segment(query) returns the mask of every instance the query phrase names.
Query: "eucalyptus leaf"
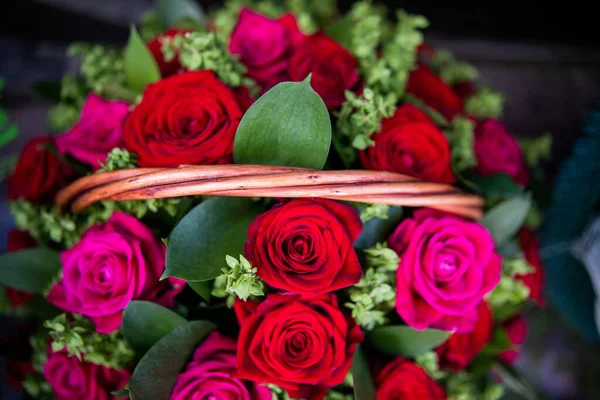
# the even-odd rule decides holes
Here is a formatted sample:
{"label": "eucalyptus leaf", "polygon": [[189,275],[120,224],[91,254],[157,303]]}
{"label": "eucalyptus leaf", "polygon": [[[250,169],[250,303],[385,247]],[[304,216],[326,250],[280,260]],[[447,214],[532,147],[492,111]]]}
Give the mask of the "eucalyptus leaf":
{"label": "eucalyptus leaf", "polygon": [[178,314],[162,306],[152,302],[135,300],[129,303],[123,314],[123,319],[121,328],[125,339],[139,357],[144,354],[159,340],[178,326],[183,324],[187,321]]}
{"label": "eucalyptus leaf", "polygon": [[366,249],[375,246],[375,244],[385,242],[401,221],[403,213],[402,207],[392,206],[388,209],[387,218],[388,219],[374,218],[363,224],[363,229],[360,235],[354,243],[354,247],[361,249]]}
{"label": "eucalyptus leaf", "polygon": [[335,22],[328,25],[325,29],[326,34],[333,39],[343,47],[350,51],[352,50],[352,30],[353,26],[352,21],[347,15],[346,17],[340,18]]}
{"label": "eucalyptus leaf", "polygon": [[184,19],[190,19],[195,22],[200,23],[205,20],[205,14],[200,6],[194,0],[156,0],[156,8],[158,16],[166,27],[170,27],[176,25]]}
{"label": "eucalyptus leaf", "polygon": [[190,287],[199,295],[206,301],[209,302],[211,298],[211,293],[213,286],[213,280],[207,281],[198,281],[200,282],[189,281],[187,282]]}
{"label": "eucalyptus leaf", "polygon": [[364,352],[362,345],[358,345],[354,354],[351,370],[353,379],[355,399],[358,400],[376,400],[376,392],[367,358]]}
{"label": "eucalyptus leaf", "polygon": [[523,190],[507,173],[501,173],[490,175],[482,175],[474,171],[467,171],[462,174],[464,178],[474,185],[476,191],[486,197],[495,198],[507,198],[523,195]]}
{"label": "eucalyptus leaf", "polygon": [[433,349],[446,341],[452,332],[433,329],[416,330],[408,326],[402,325],[380,326],[367,333],[366,339],[368,344],[384,353],[392,355],[399,355],[407,357],[414,357]]}
{"label": "eucalyptus leaf", "polygon": [[322,169],[327,159],[331,142],[331,124],[328,111],[321,97],[311,88],[309,78],[302,82],[282,82],[272,88],[255,102],[244,115],[237,129],[234,144],[234,161],[239,164],[276,165]]}
{"label": "eucalyptus leaf", "polygon": [[504,201],[494,207],[485,214],[480,222],[487,228],[494,239],[497,247],[501,246],[515,235],[520,229],[524,223],[531,205],[531,196],[528,192],[526,195],[512,198]]}
{"label": "eucalyptus leaf", "polygon": [[176,226],[169,237],[166,260],[166,270],[164,276],[173,276],[190,281],[204,281],[216,278],[221,274],[221,269],[226,266],[225,259],[226,255],[233,255],[243,254],[243,248],[247,238],[247,230],[249,225],[263,210],[261,204],[248,198],[220,197],[213,197],[203,202],[190,211]]}
{"label": "eucalyptus leaf", "polygon": [[20,290],[36,293],[41,293],[49,288],[55,278],[56,278],[62,267],[59,252],[47,248],[39,247],[40,248],[25,249],[0,255],[0,284]]}
{"label": "eucalyptus leaf", "polygon": [[154,58],[150,52],[147,46],[135,28],[132,26],[128,43],[127,44],[124,57],[125,59],[125,73],[127,86],[140,94],[148,84],[161,80],[160,70]]}
{"label": "eucalyptus leaf", "polygon": [[152,346],[140,361],[134,371],[129,384],[129,389],[132,400],[168,400],[177,378],[196,348],[205,337],[217,327],[212,322],[204,321],[191,321],[177,327]]}

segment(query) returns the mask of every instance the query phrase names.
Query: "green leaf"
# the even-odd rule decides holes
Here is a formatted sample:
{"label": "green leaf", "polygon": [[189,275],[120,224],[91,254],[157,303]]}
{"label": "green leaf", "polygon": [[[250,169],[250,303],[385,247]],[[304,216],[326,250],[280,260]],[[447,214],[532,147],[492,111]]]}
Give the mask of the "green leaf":
{"label": "green leaf", "polygon": [[505,198],[519,196],[523,196],[523,190],[507,173],[500,173],[488,176],[477,173],[473,171],[466,171],[461,175],[474,185],[476,191],[486,197],[495,198]]}
{"label": "green leaf", "polygon": [[6,253],[0,256],[0,284],[20,290],[36,293],[41,293],[49,287],[62,268],[59,252],[46,248],[41,248],[26,249],[14,252]]}
{"label": "green leaf", "polygon": [[449,121],[441,114],[436,110],[426,104],[421,100],[416,97],[409,94],[406,94],[404,98],[405,102],[413,105],[418,108],[419,108],[429,116],[435,124],[441,127],[445,127],[449,125]]}
{"label": "green leaf", "polygon": [[178,314],[158,304],[147,301],[138,301],[136,300],[129,303],[123,314],[122,332],[125,339],[138,356],[145,354],[155,343],[178,326],[183,324],[187,321]]}
{"label": "green leaf", "polygon": [[499,362],[493,365],[493,370],[500,375],[501,381],[504,385],[516,393],[520,395],[526,400],[537,400],[538,398],[533,388],[519,376],[516,370],[512,366]]}
{"label": "green leaf", "polygon": [[249,225],[262,211],[262,206],[248,198],[220,197],[213,197],[203,202],[190,211],[176,226],[169,237],[166,260],[166,270],[164,276],[173,276],[190,281],[204,281],[216,278],[221,274],[221,270],[225,265],[225,257],[229,254],[243,254],[243,246],[247,239],[247,230]]}
{"label": "green leaf", "polygon": [[205,15],[203,11],[195,1],[191,0],[157,0],[156,4],[156,8],[158,16],[166,27],[170,27],[176,25],[184,19],[190,19],[196,22],[200,23],[205,19]]}
{"label": "green leaf", "polygon": [[446,341],[452,332],[433,329],[416,330],[408,326],[400,325],[378,327],[367,333],[367,342],[372,346],[384,353],[392,355],[400,355],[408,357],[414,357],[433,349]]}
{"label": "green leaf", "polygon": [[190,287],[199,295],[206,301],[209,302],[211,298],[211,294],[213,286],[213,281],[210,280],[206,281],[195,282],[191,281],[187,282]]}
{"label": "green leaf", "polygon": [[58,81],[37,81],[32,84],[32,90],[42,99],[50,101],[54,103],[59,103],[61,100],[61,93],[62,83],[59,79]]}
{"label": "green leaf", "polygon": [[362,345],[358,345],[355,351],[351,368],[354,386],[355,400],[375,400],[376,396],[375,386],[372,380],[371,374],[367,358],[363,350]]}
{"label": "green leaf", "polygon": [[123,397],[131,398],[130,397],[130,393],[128,389],[127,388],[123,388],[123,389],[117,391],[111,392],[115,397],[119,399]]}
{"label": "green leaf", "polygon": [[125,74],[128,87],[140,93],[141,93],[148,84],[155,82],[161,79],[160,71],[157,64],[142,38],[132,25],[129,40],[125,52]]}
{"label": "green leaf", "polygon": [[329,114],[321,97],[311,88],[309,78],[302,82],[283,82],[275,86],[256,101],[243,116],[236,133],[234,144],[234,161],[239,164],[276,165],[322,169],[327,159],[331,142],[331,126]]}
{"label": "green leaf", "polygon": [[18,133],[18,128],[16,125],[12,125],[8,127],[3,131],[0,130],[0,147],[1,147],[8,143],[17,137]]}
{"label": "green leaf", "polygon": [[386,242],[389,236],[398,225],[401,219],[402,219],[403,211],[401,207],[393,206],[389,208],[387,215],[388,215],[387,219],[375,218],[372,219],[363,224],[363,230],[357,240],[355,241],[354,246],[359,249],[366,249],[374,246],[378,243]]}
{"label": "green leaf", "polygon": [[326,34],[333,39],[343,47],[350,51],[352,48],[352,31],[353,25],[351,19],[347,16],[337,20],[335,23],[328,25],[325,29]]}
{"label": "green leaf", "polygon": [[168,400],[175,382],[194,350],[205,337],[217,327],[211,322],[205,321],[191,321],[179,326],[162,338],[145,354],[136,367],[130,380],[129,387],[133,400]]}
{"label": "green leaf", "polygon": [[501,246],[515,235],[523,225],[531,205],[531,196],[529,193],[524,196],[515,197],[504,201],[494,207],[485,214],[481,222],[490,232],[496,242],[496,246]]}

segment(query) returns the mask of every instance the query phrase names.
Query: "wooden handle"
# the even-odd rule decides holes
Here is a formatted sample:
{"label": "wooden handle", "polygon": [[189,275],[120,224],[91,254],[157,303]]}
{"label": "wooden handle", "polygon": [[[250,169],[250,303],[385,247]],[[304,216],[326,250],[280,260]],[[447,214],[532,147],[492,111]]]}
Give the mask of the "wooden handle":
{"label": "wooden handle", "polygon": [[326,171],[289,167],[235,164],[203,166],[188,165],[177,168],[141,168],[121,170],[91,175],[80,179],[64,189],[57,195],[56,204],[60,209],[70,205],[73,212],[77,212],[97,202],[104,200],[114,200],[119,201],[177,197],[198,195],[289,198],[316,197],[365,203],[384,204],[399,206],[428,207],[456,214],[467,218],[478,219],[482,216],[483,199],[478,196],[464,193],[452,185],[422,181],[416,178],[391,172],[358,170]]}

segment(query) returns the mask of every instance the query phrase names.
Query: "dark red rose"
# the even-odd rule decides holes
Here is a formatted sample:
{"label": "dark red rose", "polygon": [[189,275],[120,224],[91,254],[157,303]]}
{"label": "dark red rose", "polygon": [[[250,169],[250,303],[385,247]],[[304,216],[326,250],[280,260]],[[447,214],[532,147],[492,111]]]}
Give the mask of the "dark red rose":
{"label": "dark red rose", "polygon": [[248,76],[255,80],[265,91],[277,83],[288,80],[288,66],[291,55],[296,45],[305,37],[298,29],[295,17],[289,14],[274,20],[245,8],[240,11],[239,19],[231,35],[229,49],[232,54],[238,54],[241,62],[245,65],[248,71]]}
{"label": "dark red rose", "polygon": [[234,92],[217,78],[212,71],[198,71],[179,74],[150,85],[145,89],[141,103],[128,116],[125,126],[125,141],[127,149],[138,154],[138,166],[143,167],[176,167],[183,164],[199,164],[203,165],[227,163],[231,162],[235,132],[243,114],[242,110],[236,99]]}
{"label": "dark red rose", "polygon": [[[7,252],[17,251],[23,249],[36,247],[36,241],[30,236],[28,232],[14,229],[8,232]],[[14,309],[16,309],[27,302],[33,297],[32,293],[27,292],[8,287],[5,290],[9,301]]]}
{"label": "dark red rose", "polygon": [[350,367],[356,346],[363,340],[363,333],[353,319],[339,309],[337,298],[332,294],[310,297],[270,294],[262,302],[237,300],[234,307],[241,329],[238,340],[237,359],[237,377],[259,382],[275,384],[285,389],[292,398],[301,398],[315,400],[323,399],[329,388],[342,383]]}
{"label": "dark red rose", "polygon": [[384,367],[375,377],[374,381],[376,388],[376,400],[445,400],[447,397],[443,389],[436,381],[429,377],[423,369],[409,360],[398,357]]}
{"label": "dark red rose", "polygon": [[517,276],[516,278],[522,281],[530,290],[530,298],[534,300],[540,307],[544,307],[546,304],[543,294],[544,272],[539,252],[539,242],[534,233],[531,229],[524,227],[519,234],[520,246],[528,263],[535,268],[535,271],[529,274]]}
{"label": "dark red rose", "polygon": [[165,59],[161,49],[164,41],[166,38],[170,39],[176,36],[181,36],[193,31],[189,29],[174,28],[170,28],[151,40],[148,44],[148,48],[152,54],[158,65],[162,77],[165,78],[176,74],[181,71],[181,66],[179,62],[179,57],[177,53],[174,58],[174,59],[168,62]]}
{"label": "dark red rose", "polygon": [[477,309],[478,317],[475,327],[471,332],[462,334],[458,333],[452,334],[448,340],[437,348],[436,351],[439,357],[440,366],[445,369],[450,369],[454,371],[459,371],[464,369],[472,362],[475,357],[490,341],[492,336],[493,320],[491,310],[485,301],[482,301]]}
{"label": "dark red rose", "polygon": [[131,373],[127,370],[116,370],[83,361],[79,361],[75,356],[69,357],[66,350],[55,353],[49,351],[48,359],[45,364],[43,372],[45,380],[50,384],[57,400],[91,399],[98,400],[113,400],[117,398],[110,393],[122,389],[128,383]]}
{"label": "dark red rose", "polygon": [[462,111],[463,107],[462,99],[454,91],[449,85],[436,75],[424,64],[419,64],[419,66],[410,74],[406,91],[416,97],[443,115],[446,119],[451,120]]}
{"label": "dark red rose", "polygon": [[29,141],[21,153],[16,166],[12,174],[8,179],[8,196],[9,200],[16,200],[21,199],[30,202],[52,202],[55,195],[58,191],[67,185],[72,177],[72,171],[63,163],[57,157],[50,147],[54,146],[51,137],[38,137]]}
{"label": "dark red rose", "polygon": [[270,210],[258,216],[250,225],[248,231],[248,240],[245,246],[246,257],[257,269],[257,275],[272,287],[293,293],[310,295],[326,293],[356,284],[362,276],[362,270],[352,245],[362,230],[362,224],[357,211],[352,207],[335,201],[322,199],[300,199],[277,205]]}
{"label": "dark red rose", "polygon": [[528,331],[528,326],[525,320],[520,315],[511,319],[504,324],[508,338],[513,345],[512,349],[503,352],[498,354],[498,358],[505,363],[511,364],[515,362],[519,356],[521,346],[524,342]]}
{"label": "dark red rose", "polygon": [[358,63],[349,52],[337,43],[322,33],[316,33],[303,40],[299,45],[290,61],[288,70],[291,81],[302,81],[312,72],[311,86],[322,98],[328,109],[337,109],[345,100],[345,91],[349,90],[354,91],[360,90],[360,83],[357,69]]}
{"label": "dark red rose", "polygon": [[499,173],[505,173],[509,175],[518,183],[522,185],[526,185],[528,181],[527,167],[517,140],[510,134],[502,122],[494,119],[488,119],[477,123],[475,130],[475,139],[474,148],[478,163],[476,170],[483,175],[491,175]]}
{"label": "dark red rose", "polygon": [[428,181],[446,183],[451,183],[455,181],[451,168],[451,156],[449,143],[444,135],[430,118],[423,111],[412,105],[406,104],[399,107],[392,117],[383,121],[381,130],[373,135],[374,145],[359,153],[361,163],[365,169],[395,172],[412,176]]}
{"label": "dark red rose", "polygon": [[461,81],[453,85],[454,90],[460,97],[463,101],[467,99],[477,93],[477,88],[474,82],[470,81]]}

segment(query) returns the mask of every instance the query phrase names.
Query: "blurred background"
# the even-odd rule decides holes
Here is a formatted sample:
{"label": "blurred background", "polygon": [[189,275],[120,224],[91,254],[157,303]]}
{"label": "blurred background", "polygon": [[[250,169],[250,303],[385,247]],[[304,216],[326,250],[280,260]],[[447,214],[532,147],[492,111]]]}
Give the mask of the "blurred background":
{"label": "blurred background", "polygon": [[[556,3],[530,8],[510,2],[479,2],[475,7],[468,2],[416,1],[385,1],[390,8],[401,7],[410,12],[427,16],[432,26],[426,30],[426,39],[437,48],[450,50],[460,59],[467,60],[480,70],[480,81],[505,94],[504,122],[516,136],[535,136],[548,132],[553,134],[553,157],[545,167],[549,180],[555,176],[561,163],[569,155],[586,115],[600,98],[600,46],[597,33],[597,18],[591,10],[587,12],[575,4]],[[33,82],[45,80],[59,80],[64,73],[76,71],[76,61],[65,56],[67,47],[73,41],[125,44],[130,23],[137,20],[153,4],[152,0],[23,0],[4,3],[0,12],[0,74],[7,82],[0,102],[21,132],[19,138],[1,149],[2,155],[19,151],[28,139],[45,133],[46,114],[50,104],[35,95],[30,88]],[[550,307],[542,312],[534,310],[526,316],[530,323],[530,332],[517,366],[537,388],[543,399],[600,399],[600,345],[582,337]],[[12,224],[8,211],[4,185],[0,187],[0,252],[4,249],[6,231]],[[3,382],[0,389],[0,400],[17,398]],[[11,330],[10,320],[0,320],[3,325],[2,334]],[[199,1],[205,9],[218,5],[216,1]],[[341,9],[348,9],[353,2],[341,1]],[[0,358],[0,381],[4,382],[3,363]]]}

